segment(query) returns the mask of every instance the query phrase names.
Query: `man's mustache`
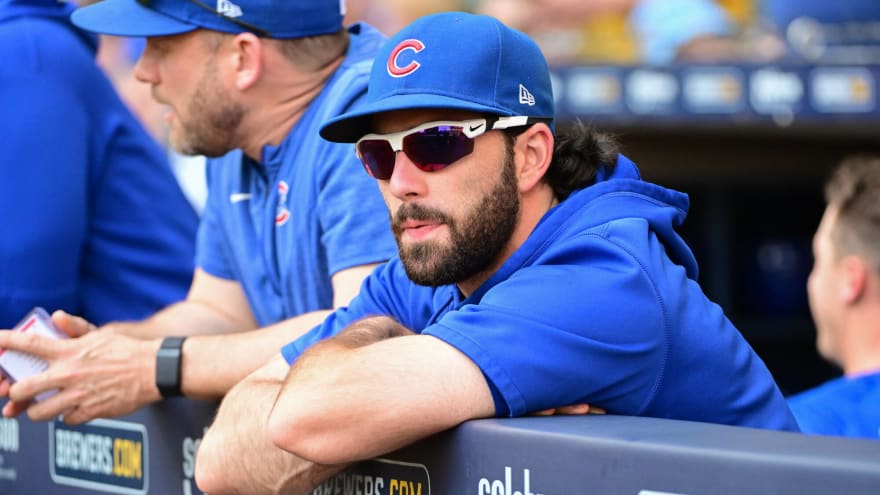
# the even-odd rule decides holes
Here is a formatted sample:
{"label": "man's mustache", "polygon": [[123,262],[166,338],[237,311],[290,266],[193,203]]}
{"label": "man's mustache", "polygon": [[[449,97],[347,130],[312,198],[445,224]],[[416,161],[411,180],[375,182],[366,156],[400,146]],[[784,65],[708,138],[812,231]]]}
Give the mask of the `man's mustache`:
{"label": "man's mustache", "polygon": [[428,221],[449,224],[453,223],[452,219],[446,214],[441,211],[431,208],[425,207],[415,203],[406,203],[401,206],[394,215],[392,222],[392,226],[396,233],[401,230],[400,224],[410,220],[417,221]]}

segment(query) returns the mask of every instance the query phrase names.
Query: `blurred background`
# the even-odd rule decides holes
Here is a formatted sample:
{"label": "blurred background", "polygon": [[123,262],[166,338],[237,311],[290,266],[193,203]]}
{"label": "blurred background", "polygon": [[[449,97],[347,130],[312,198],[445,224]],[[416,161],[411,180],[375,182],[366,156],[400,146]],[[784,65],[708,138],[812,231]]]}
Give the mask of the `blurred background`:
{"label": "blurred background", "polygon": [[[625,153],[638,163],[646,179],[689,193],[692,210],[681,231],[696,253],[701,269],[700,280],[708,296],[720,305],[768,365],[786,395],[806,389],[840,373],[817,355],[805,287],[812,262],[811,239],[823,211],[822,186],[832,167],[849,154],[880,151],[880,109],[876,100],[880,75],[880,0],[531,0],[347,0],[348,21],[365,20],[390,35],[419,16],[449,9],[490,14],[536,38],[552,66],[561,127],[577,118],[618,135]],[[165,140],[160,110],[151,102],[147,88],[133,79],[130,70],[143,41],[106,38],[99,59],[126,99],[159,141]],[[204,199],[203,161],[174,157],[179,179],[198,209]]]}

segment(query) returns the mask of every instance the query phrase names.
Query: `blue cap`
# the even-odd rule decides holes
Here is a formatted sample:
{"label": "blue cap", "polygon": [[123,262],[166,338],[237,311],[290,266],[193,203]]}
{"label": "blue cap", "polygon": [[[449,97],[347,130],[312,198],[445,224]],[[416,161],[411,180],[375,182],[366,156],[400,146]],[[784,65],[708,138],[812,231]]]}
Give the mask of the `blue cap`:
{"label": "blue cap", "polygon": [[342,0],[105,0],[78,9],[70,16],[73,23],[83,29],[97,33],[124,36],[161,36],[185,33],[201,28],[228,33],[252,32],[261,36],[280,39],[310,36],[338,32],[342,27],[344,4]]}
{"label": "blue cap", "polygon": [[420,18],[393,36],[380,48],[372,68],[366,99],[352,111],[328,121],[319,132],[323,138],[338,142],[353,142],[372,131],[372,116],[384,112],[408,109],[454,109],[501,116],[522,116],[551,119],[555,116],[554,103],[548,65],[537,44],[524,34],[508,27],[493,17],[456,12],[446,12]]}

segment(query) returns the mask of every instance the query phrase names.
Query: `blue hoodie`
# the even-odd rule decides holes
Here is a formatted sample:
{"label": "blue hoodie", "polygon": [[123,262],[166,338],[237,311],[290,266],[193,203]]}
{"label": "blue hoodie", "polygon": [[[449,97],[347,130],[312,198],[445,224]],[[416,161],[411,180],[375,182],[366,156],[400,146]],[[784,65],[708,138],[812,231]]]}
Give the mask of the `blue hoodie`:
{"label": "blue hoodie", "polygon": [[186,295],[194,267],[194,245],[198,219],[175,180],[162,149],[149,137],[118,97],[110,83],[94,62],[97,39],[73,27],[67,19],[74,6],[52,0],[0,0],[0,141],[4,158],[0,164],[0,328],[10,328],[34,306],[67,310],[99,324],[109,321],[143,318]]}
{"label": "blue hoodie", "polygon": [[621,155],[614,170],[600,172],[595,184],[575,192],[547,213],[523,245],[474,293],[462,300],[455,285],[436,288],[418,286],[408,280],[398,257],[373,273],[349,308],[336,311],[325,323],[283,349],[289,363],[317,340],[336,334],[353,321],[369,315],[390,315],[412,330],[442,339],[468,356],[481,368],[494,395],[497,416],[518,416],[562,405],[586,403],[605,408],[609,413],[657,417],[796,431],[796,424],[769,371],[717,305],[708,300],[697,283],[697,264],[690,249],[674,230],[685,218],[689,202],[685,194],[642,181],[634,164]]}

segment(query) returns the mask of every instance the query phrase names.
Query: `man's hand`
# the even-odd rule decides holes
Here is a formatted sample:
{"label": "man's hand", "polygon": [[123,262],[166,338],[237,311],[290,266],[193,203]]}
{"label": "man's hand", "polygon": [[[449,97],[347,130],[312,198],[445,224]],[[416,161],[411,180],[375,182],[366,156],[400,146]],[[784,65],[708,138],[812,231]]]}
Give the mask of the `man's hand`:
{"label": "man's hand", "polygon": [[[77,316],[71,315],[61,310],[57,310],[51,315],[54,325],[71,337],[72,339],[83,335],[96,328],[93,324],[82,318]],[[29,403],[18,404],[10,401],[4,409],[4,416],[8,416],[17,415],[26,409]],[[0,398],[8,398],[10,388],[12,384],[6,376],[0,375]],[[5,413],[6,408],[10,409],[10,414]]]}
{"label": "man's hand", "polygon": [[52,315],[52,320],[57,327],[66,333],[69,337],[73,338],[80,337],[96,329],[95,325],[81,317],[69,314],[61,310],[57,310]]}
{"label": "man's hand", "polygon": [[[48,362],[49,366],[45,372],[21,380],[11,386],[6,382],[0,384],[0,395],[6,395],[11,399],[2,410],[4,416],[14,416],[26,411],[32,420],[50,420],[60,414],[64,414],[64,421],[70,424],[77,424],[99,417],[111,417],[124,415],[161,398],[154,382],[156,353],[160,344],[160,340],[141,340],[107,331],[93,331],[95,327],[85,320],[57,311],[53,316],[53,321],[73,338],[66,340],[56,340],[42,336],[0,331],[0,347],[32,354]],[[58,388],[58,393],[40,402],[32,402],[37,395]]]}

